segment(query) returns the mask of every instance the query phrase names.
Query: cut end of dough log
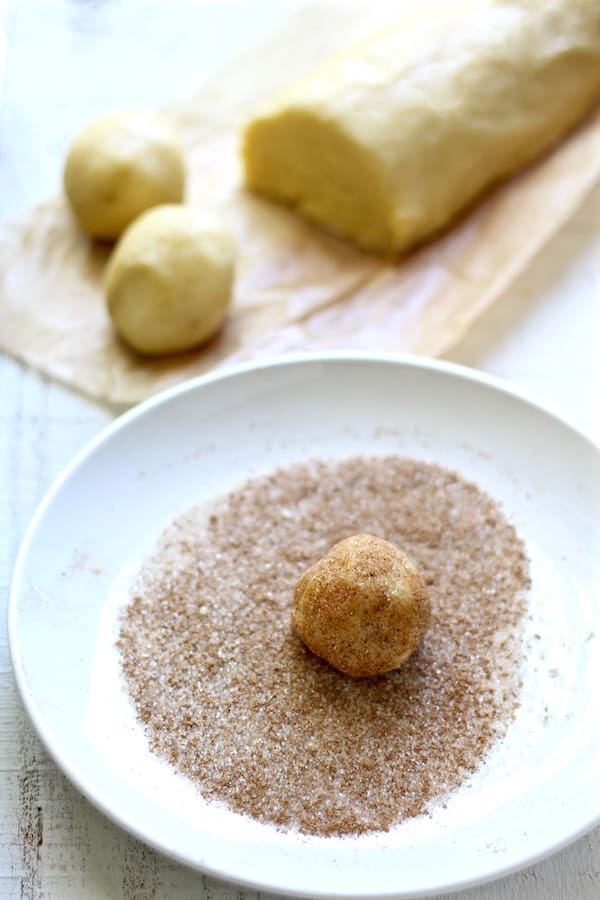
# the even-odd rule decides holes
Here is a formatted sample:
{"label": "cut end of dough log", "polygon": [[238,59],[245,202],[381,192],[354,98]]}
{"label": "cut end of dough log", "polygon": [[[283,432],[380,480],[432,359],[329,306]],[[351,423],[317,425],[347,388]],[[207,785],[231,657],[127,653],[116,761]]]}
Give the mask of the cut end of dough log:
{"label": "cut end of dough log", "polygon": [[244,155],[247,185],[253,190],[287,204],[304,216],[339,237],[348,237],[364,248],[375,252],[394,253],[396,243],[392,221],[393,213],[383,181],[365,149],[339,126],[306,109],[290,107],[276,117],[258,119],[249,126],[245,134]]}
{"label": "cut end of dough log", "polygon": [[394,257],[442,230],[492,186],[538,158],[588,114],[600,98],[600,6],[596,0],[498,0],[494,2],[451,3],[435,18],[397,22],[358,46],[336,56],[288,89],[246,127],[243,148],[246,183],[251,190],[287,205],[329,232],[371,252]]}

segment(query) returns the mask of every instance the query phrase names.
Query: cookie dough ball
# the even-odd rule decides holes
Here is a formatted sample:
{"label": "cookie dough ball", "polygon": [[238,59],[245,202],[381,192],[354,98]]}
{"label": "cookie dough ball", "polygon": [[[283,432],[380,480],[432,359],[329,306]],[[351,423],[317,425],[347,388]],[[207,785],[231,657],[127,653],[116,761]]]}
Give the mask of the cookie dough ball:
{"label": "cookie dough ball", "polygon": [[129,346],[142,354],[161,355],[190,349],[206,341],[221,327],[231,302],[236,247],[234,240],[227,228],[216,220],[192,208],[178,205],[164,205],[146,212],[129,227],[115,248],[106,274],[106,296],[108,309],[116,331]]}
{"label": "cookie dough ball", "polygon": [[339,670],[351,676],[374,676],[396,668],[415,650],[426,630],[430,617],[430,605],[424,580],[410,559],[389,542],[367,534],[359,534],[336,543],[329,552],[302,575],[296,586],[292,619],[294,627],[309,649]]}
{"label": "cookie dough ball", "polygon": [[64,185],[67,198],[82,229],[92,237],[111,240],[116,239],[133,220],[145,211],[156,205],[181,202],[184,196],[185,168],[182,153],[175,136],[165,121],[157,115],[135,111],[122,111],[99,118],[88,125],[75,140],[67,156],[64,174]]}

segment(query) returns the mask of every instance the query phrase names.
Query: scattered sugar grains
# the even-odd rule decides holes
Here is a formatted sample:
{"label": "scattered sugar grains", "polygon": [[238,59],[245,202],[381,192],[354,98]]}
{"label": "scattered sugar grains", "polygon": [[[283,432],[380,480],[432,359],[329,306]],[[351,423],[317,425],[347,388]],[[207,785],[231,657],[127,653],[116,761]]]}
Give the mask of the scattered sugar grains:
{"label": "scattered sugar grains", "polygon": [[[197,508],[170,525],[138,577],[133,598],[122,619],[119,646],[126,683],[153,751],[196,782],[202,795],[261,821],[308,834],[345,835],[387,830],[404,819],[423,813],[476,770],[495,741],[503,735],[518,705],[521,620],[525,612],[528,565],[523,545],[494,502],[473,485],[443,468],[394,456],[302,463],[249,482],[207,510]],[[309,652],[290,625],[294,588],[301,573],[336,542],[356,532],[369,532],[391,541],[410,556],[427,580],[433,611],[431,624],[420,646],[399,669],[382,676],[358,679],[343,675]]]}

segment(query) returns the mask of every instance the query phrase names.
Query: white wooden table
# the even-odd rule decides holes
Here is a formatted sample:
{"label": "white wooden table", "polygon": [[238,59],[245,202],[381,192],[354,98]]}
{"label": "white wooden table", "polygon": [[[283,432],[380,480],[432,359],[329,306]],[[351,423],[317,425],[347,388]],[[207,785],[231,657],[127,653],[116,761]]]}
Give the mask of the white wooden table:
{"label": "white wooden table", "polygon": [[[53,479],[73,455],[114,416],[114,412],[48,381],[10,359],[0,357],[0,593],[3,608],[0,629],[0,900],[99,900],[103,898],[154,900],[253,898],[256,894],[200,875],[164,859],[111,824],[72,788],[43,750],[23,712],[14,686],[6,637],[5,611],[13,561],[30,517]],[[186,94],[224,62],[267,33],[300,3],[133,0],[12,0],[4,13],[7,55],[0,109],[0,216],[3,221],[59,189],[63,156],[72,135],[95,114],[126,105],[161,105]],[[539,257],[528,272],[449,357],[503,377],[567,417],[600,442],[600,189]],[[600,828],[553,856],[508,878],[457,894],[463,900],[592,900],[600,897]]]}

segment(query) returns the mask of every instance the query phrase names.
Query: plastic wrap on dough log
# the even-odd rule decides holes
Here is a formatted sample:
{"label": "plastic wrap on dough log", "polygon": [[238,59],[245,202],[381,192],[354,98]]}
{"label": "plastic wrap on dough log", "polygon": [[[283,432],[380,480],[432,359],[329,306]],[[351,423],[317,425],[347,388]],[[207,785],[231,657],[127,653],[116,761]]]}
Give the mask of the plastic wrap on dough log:
{"label": "plastic wrap on dough log", "polygon": [[310,220],[368,250],[387,255],[397,254],[442,228],[487,187],[533,160],[584,117],[600,99],[600,0],[520,0],[482,3],[442,3],[428,22],[401,21],[327,63],[293,86],[245,128],[243,149],[246,183],[251,189],[290,206]]}

